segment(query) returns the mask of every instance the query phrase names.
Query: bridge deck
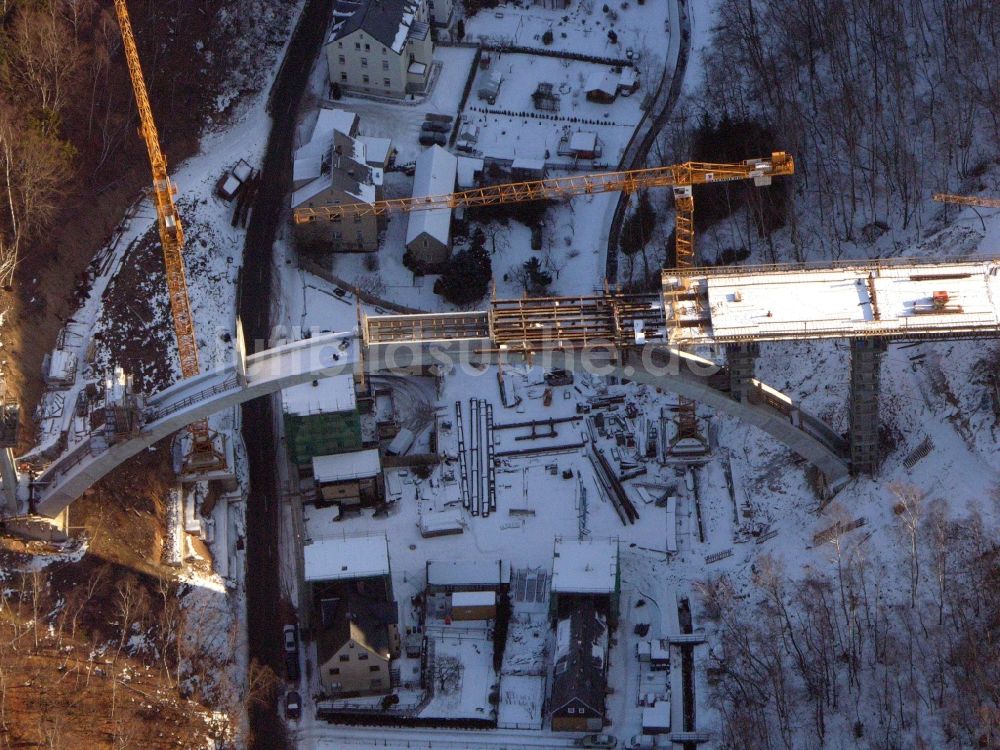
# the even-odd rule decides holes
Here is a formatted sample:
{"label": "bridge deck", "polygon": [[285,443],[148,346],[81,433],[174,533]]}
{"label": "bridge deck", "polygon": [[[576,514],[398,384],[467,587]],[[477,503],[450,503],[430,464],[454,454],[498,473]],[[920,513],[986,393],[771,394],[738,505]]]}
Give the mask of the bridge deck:
{"label": "bridge deck", "polygon": [[743,269],[694,269],[690,272],[664,271],[663,290],[670,342],[678,346],[715,343],[868,337],[886,337],[898,340],[945,338],[994,337],[1000,334],[1000,261],[993,258],[951,262],[874,261],[811,267],[747,267]]}

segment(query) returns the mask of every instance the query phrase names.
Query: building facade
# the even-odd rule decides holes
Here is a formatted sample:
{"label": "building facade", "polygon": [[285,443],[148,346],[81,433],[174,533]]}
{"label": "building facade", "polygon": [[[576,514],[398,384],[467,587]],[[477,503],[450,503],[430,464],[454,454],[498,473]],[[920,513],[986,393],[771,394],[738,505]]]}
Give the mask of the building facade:
{"label": "building facade", "polygon": [[[405,246],[415,264],[430,272],[438,270],[451,257],[451,226],[452,212],[450,208],[438,208],[411,212],[408,217]],[[413,197],[419,197],[448,194],[454,190],[457,173],[457,158],[436,144],[422,152],[416,161],[413,191]]]}
{"label": "building facade", "polygon": [[[382,197],[382,168],[369,166],[365,142],[340,128],[357,131],[356,124],[351,126],[349,120],[329,113],[349,114],[339,110],[322,109],[309,143],[296,150],[293,169],[292,209],[317,208],[356,203],[373,203]],[[348,217],[331,221],[321,220],[293,225],[299,246],[336,252],[373,252],[378,249],[379,221],[374,215]]]}
{"label": "building facade", "polygon": [[[432,66],[433,44],[430,32],[430,11],[426,0],[336,0],[334,12],[335,22],[325,47],[331,87],[335,84],[348,91],[353,90],[375,95],[397,98],[426,90]],[[443,3],[451,0],[434,0]]]}

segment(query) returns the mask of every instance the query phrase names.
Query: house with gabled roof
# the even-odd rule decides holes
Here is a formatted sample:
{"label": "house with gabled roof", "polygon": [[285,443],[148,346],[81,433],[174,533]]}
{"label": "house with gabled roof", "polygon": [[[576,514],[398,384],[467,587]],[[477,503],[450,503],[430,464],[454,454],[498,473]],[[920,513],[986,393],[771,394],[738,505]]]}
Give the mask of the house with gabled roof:
{"label": "house with gabled roof", "polygon": [[[383,170],[369,165],[366,142],[357,136],[357,115],[342,110],[322,109],[310,140],[294,152],[292,209],[325,207],[342,204],[361,203],[372,204],[381,198]],[[374,215],[353,216],[331,221],[316,221],[295,225],[296,238],[300,243],[325,246],[334,252],[372,252],[378,249],[379,222]]]}
{"label": "house with gabled roof", "polygon": [[398,611],[396,603],[351,594],[342,598],[328,598],[321,602],[319,624],[316,635],[317,655],[321,683],[328,695],[339,696],[389,693],[392,689],[391,665],[394,658],[398,658],[401,648],[398,626]]}
{"label": "house with gabled roof", "polygon": [[342,89],[395,98],[426,91],[429,82],[433,55],[433,43],[430,32],[431,18],[427,0],[335,0],[333,26],[325,46],[331,87],[336,84]]}
{"label": "house with gabled roof", "polygon": [[608,633],[606,621],[589,598],[580,598],[566,617],[557,622],[552,684],[548,706],[552,731],[599,732],[604,725],[607,684]]}
{"label": "house with gabled roof", "polygon": [[[415,263],[424,269],[431,270],[441,267],[451,256],[451,230],[452,210],[446,207],[414,211],[409,214],[405,242],[406,249]],[[415,198],[448,194],[454,191],[457,174],[457,158],[436,144],[422,152],[416,161],[412,196]]]}

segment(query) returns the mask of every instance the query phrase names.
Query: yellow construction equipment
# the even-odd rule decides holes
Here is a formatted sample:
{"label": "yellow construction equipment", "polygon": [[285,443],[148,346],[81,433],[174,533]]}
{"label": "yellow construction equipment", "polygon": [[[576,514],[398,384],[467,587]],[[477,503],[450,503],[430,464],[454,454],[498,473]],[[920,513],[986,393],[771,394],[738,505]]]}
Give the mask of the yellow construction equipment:
{"label": "yellow construction equipment", "polygon": [[[197,342],[187,289],[183,257],[184,235],[181,222],[174,203],[175,188],[169,180],[165,158],[162,153],[125,0],[115,0],[115,8],[123,42],[125,55],[140,119],[140,132],[145,141],[153,177],[153,193],[165,266],[170,305],[178,347],[182,375],[185,379],[196,375],[200,372]],[[191,425],[192,449],[186,461],[187,469],[207,471],[224,466],[226,460],[216,451],[206,420],[202,420]]]}
{"label": "yellow construction equipment", "polygon": [[985,198],[938,193],[933,195],[933,200],[938,202],[989,208],[1000,208],[1000,199]]}
{"label": "yellow construction equipment", "polygon": [[677,165],[624,171],[597,173],[487,186],[469,190],[440,195],[382,200],[371,203],[354,203],[295,209],[294,219],[297,224],[319,221],[337,221],[350,216],[381,215],[396,212],[408,212],[441,208],[463,208],[566,198],[580,195],[619,191],[627,193],[654,187],[673,187],[676,209],[678,266],[693,263],[694,203],[690,188],[694,185],[750,179],[758,185],[769,185],[772,177],[794,174],[794,162],[791,156],[783,152],[773,152],[769,158],[749,159],[737,164],[690,162]]}

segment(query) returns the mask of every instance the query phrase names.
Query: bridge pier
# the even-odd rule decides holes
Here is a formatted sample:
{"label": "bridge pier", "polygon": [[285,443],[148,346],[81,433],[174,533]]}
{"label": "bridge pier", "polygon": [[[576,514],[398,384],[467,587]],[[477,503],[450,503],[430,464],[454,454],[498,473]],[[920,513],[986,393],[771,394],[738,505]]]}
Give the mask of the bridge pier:
{"label": "bridge pier", "polygon": [[759,345],[755,342],[726,344],[726,358],[730,379],[730,394],[736,401],[745,402],[748,398],[748,393],[751,387],[751,382],[755,376],[755,365],[759,352]]}
{"label": "bridge pier", "polygon": [[850,408],[849,438],[851,454],[851,470],[855,474],[865,473],[874,475],[880,462],[879,411],[879,388],[881,356],[887,349],[887,340],[871,338],[855,338],[850,340],[851,355]]}

